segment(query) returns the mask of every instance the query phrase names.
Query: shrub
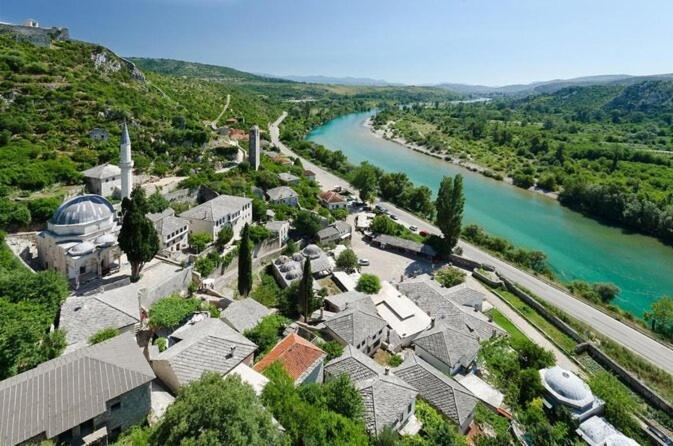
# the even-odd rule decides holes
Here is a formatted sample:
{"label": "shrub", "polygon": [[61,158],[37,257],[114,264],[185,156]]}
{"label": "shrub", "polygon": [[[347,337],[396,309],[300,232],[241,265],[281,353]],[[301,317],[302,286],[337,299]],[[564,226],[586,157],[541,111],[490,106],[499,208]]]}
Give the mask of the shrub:
{"label": "shrub", "polygon": [[226,225],[218,233],[216,244],[219,249],[223,249],[232,239],[234,234],[233,229],[230,225]]}
{"label": "shrub", "polygon": [[445,287],[449,288],[464,282],[466,274],[459,269],[451,266],[446,266],[435,273],[435,278],[438,282]]}
{"label": "shrub", "polygon": [[320,342],[319,347],[327,353],[326,361],[329,361],[340,356],[343,352],[343,346],[339,343],[335,341],[329,341],[325,342]]}
{"label": "shrub", "polygon": [[199,309],[200,303],[197,299],[189,298],[183,298],[177,295],[172,295],[159,300],[152,305],[149,311],[149,315],[150,325],[155,328],[163,327],[169,329],[177,328],[182,322]]}
{"label": "shrub", "polygon": [[276,306],[278,297],[282,292],[274,277],[268,274],[262,274],[260,283],[251,291],[250,296],[258,302],[268,307]]}
{"label": "shrub", "polygon": [[155,339],[154,343],[158,348],[160,352],[161,352],[165,351],[168,347],[168,342],[167,338],[163,337],[158,337],[160,338]]}
{"label": "shrub", "polygon": [[198,233],[190,234],[189,239],[189,243],[192,248],[199,254],[212,240],[212,235],[204,232],[200,232]]}
{"label": "shrub", "polygon": [[285,328],[291,321],[287,318],[283,316],[274,314],[265,317],[254,327],[245,331],[243,335],[259,346],[259,352],[258,359],[269,351],[280,339]]}
{"label": "shrub", "polygon": [[356,286],[356,290],[368,294],[374,294],[378,293],[381,288],[380,279],[376,275],[370,274],[362,274],[358,281]]}
{"label": "shrub", "polygon": [[389,366],[393,367],[397,367],[402,364],[404,360],[403,357],[397,354],[393,354],[388,358],[387,362]]}
{"label": "shrub", "polygon": [[109,327],[110,328],[105,328],[98,331],[89,337],[88,341],[90,345],[97,344],[109,339],[115,337],[120,334],[119,330],[115,328]]}

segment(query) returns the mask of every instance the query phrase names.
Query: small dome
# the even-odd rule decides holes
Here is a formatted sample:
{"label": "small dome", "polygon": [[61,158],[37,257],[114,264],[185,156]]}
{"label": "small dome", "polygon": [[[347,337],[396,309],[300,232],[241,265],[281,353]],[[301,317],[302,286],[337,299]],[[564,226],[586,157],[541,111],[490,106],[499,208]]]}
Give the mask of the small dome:
{"label": "small dome", "polygon": [[95,239],[95,244],[99,246],[103,246],[106,247],[115,244],[116,240],[117,240],[115,236],[112,234],[108,233],[100,236]]}
{"label": "small dome", "polygon": [[319,257],[322,253],[322,251],[317,245],[313,244],[308,244],[303,250],[304,255],[312,259]]}
{"label": "small dome", "polygon": [[293,280],[298,278],[301,277],[301,273],[300,272],[295,270],[292,270],[285,274],[285,278],[288,280]]}
{"label": "small dome", "polygon": [[279,268],[280,271],[285,273],[290,271],[295,270],[295,265],[291,263],[283,263]]}
{"label": "small dome", "polygon": [[554,366],[545,372],[545,380],[552,389],[562,396],[570,400],[577,401],[583,400],[592,395],[586,384],[581,379],[571,372],[564,369],[558,366]]}
{"label": "small dome", "polygon": [[71,248],[70,247],[69,253],[70,255],[77,256],[88,254],[94,251],[96,247],[94,244],[88,241],[83,242],[79,243]]}
{"label": "small dome", "polygon": [[111,218],[115,212],[111,203],[100,195],[82,195],[70,199],[63,203],[55,212],[50,221],[54,225],[75,225],[95,222]]}
{"label": "small dome", "polygon": [[304,255],[303,257],[300,253],[296,253],[292,255],[292,260],[296,261],[297,262],[303,262],[304,260]]}
{"label": "small dome", "polygon": [[283,255],[282,255],[278,257],[275,262],[276,265],[281,265],[286,263],[290,260],[287,256]]}

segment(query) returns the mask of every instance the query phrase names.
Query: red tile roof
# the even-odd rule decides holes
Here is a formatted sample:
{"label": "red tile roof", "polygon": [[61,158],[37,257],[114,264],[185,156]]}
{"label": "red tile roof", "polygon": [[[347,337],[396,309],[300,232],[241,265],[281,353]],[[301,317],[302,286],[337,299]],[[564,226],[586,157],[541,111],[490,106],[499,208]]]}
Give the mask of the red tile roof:
{"label": "red tile roof", "polygon": [[323,201],[327,203],[341,203],[345,202],[345,199],[339,194],[333,191],[327,191],[320,193],[319,197]]}
{"label": "red tile roof", "polygon": [[286,371],[292,379],[296,381],[301,375],[308,371],[309,367],[315,363],[320,358],[326,355],[324,351],[308,341],[296,334],[292,333],[282,340],[265,356],[252,368],[258,372],[262,372],[274,362],[279,361],[284,367]]}

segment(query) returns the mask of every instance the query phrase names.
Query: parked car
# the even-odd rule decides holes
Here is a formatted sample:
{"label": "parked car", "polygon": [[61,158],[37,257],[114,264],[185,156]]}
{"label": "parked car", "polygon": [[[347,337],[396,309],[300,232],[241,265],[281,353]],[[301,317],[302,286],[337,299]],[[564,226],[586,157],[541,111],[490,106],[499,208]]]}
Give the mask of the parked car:
{"label": "parked car", "polygon": [[368,259],[362,258],[360,259],[358,259],[358,264],[361,266],[368,266],[370,265],[370,261]]}
{"label": "parked car", "polygon": [[422,237],[427,237],[429,235],[428,232],[427,232],[423,230],[419,232],[419,235],[424,236]]}
{"label": "parked car", "polygon": [[400,219],[399,218],[398,216],[394,214],[390,214],[390,217],[391,219],[396,221]]}
{"label": "parked car", "polygon": [[409,230],[413,232],[414,232],[418,231],[418,227],[414,225],[410,225],[412,226],[409,226]]}

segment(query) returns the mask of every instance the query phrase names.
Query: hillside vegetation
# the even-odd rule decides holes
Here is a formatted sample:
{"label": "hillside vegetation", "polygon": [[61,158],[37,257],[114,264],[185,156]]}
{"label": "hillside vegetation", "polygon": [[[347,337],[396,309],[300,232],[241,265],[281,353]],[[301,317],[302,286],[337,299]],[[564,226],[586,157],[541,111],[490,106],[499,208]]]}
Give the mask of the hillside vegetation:
{"label": "hillside vegetation", "polygon": [[599,219],[659,238],[669,244],[673,243],[673,113],[673,81],[658,80],[623,86],[570,87],[550,94],[541,94],[519,99],[503,99],[486,103],[418,105],[402,109],[388,108],[376,116],[375,127],[388,128],[392,136],[403,138],[451,159],[483,167],[486,175],[499,179],[508,177],[518,186],[525,188],[535,186],[548,191],[559,191],[560,203]]}

